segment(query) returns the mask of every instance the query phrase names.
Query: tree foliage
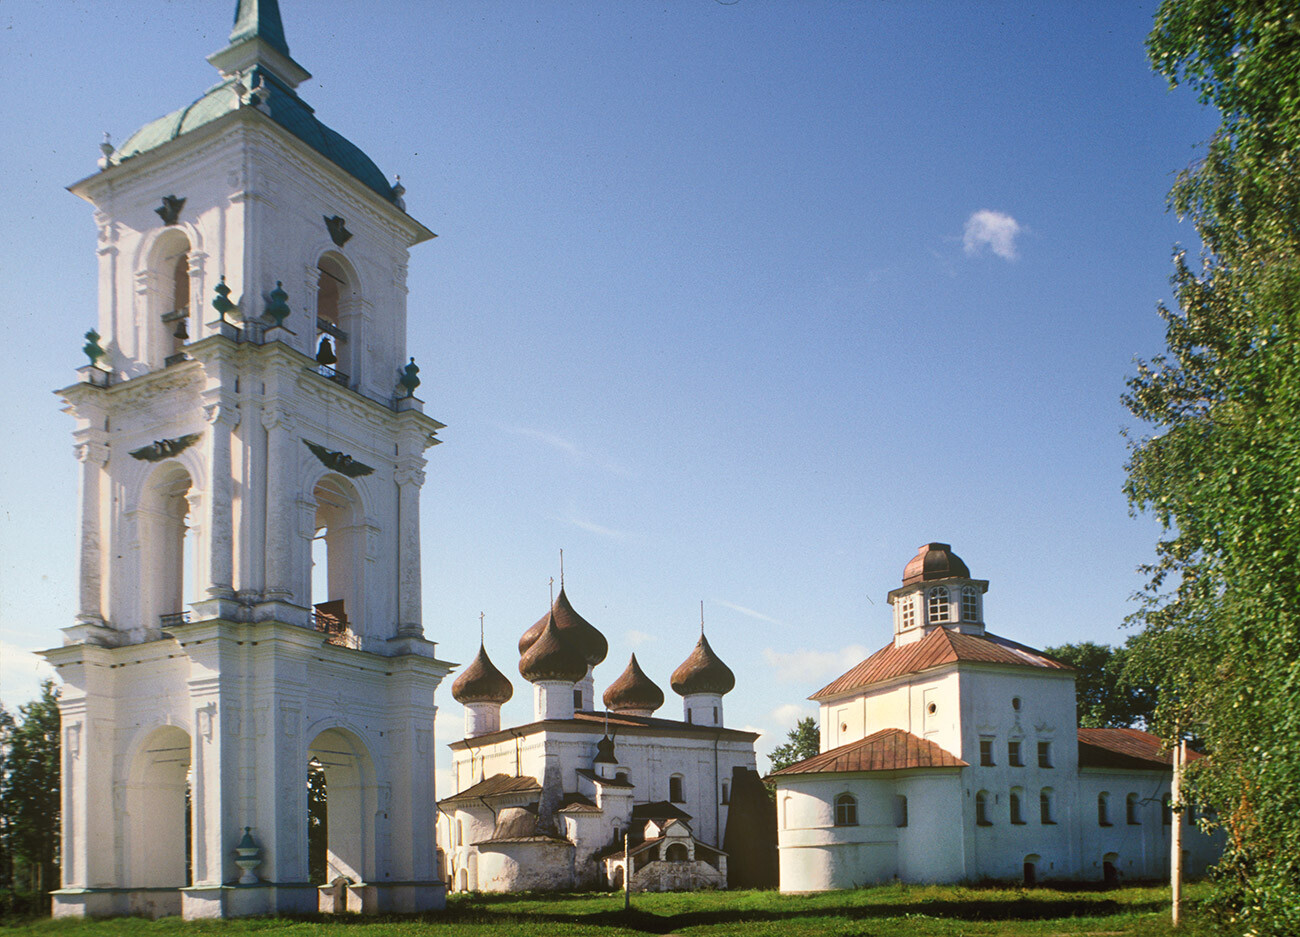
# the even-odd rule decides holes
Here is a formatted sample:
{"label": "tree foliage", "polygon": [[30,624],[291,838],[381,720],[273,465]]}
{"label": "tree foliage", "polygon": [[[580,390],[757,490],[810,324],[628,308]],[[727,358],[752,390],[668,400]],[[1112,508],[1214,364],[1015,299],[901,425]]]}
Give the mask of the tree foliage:
{"label": "tree foliage", "polygon": [[1089,642],[1045,648],[1046,654],[1074,668],[1078,725],[1091,728],[1148,726],[1154,720],[1155,688],[1134,679],[1133,675],[1126,672],[1127,649]]}
{"label": "tree foliage", "polygon": [[40,698],[19,707],[17,720],[1,709],[0,727],[3,755],[0,765],[0,831],[4,857],[5,886],[16,891],[42,893],[58,886],[58,848],[60,824],[60,717],[57,704],[58,692],[50,680],[42,684]]}
{"label": "tree foliage", "polygon": [[1157,724],[1163,732],[1195,732],[1213,755],[1191,779],[1196,798],[1217,807],[1229,839],[1219,875],[1219,898],[1235,929],[1262,934],[1300,934],[1300,580],[1295,570],[1300,541],[1300,15],[1291,1],[1163,0],[1147,45],[1152,65],[1174,85],[1186,84],[1221,112],[1222,123],[1201,161],[1180,174],[1169,199],[1176,212],[1193,222],[1203,245],[1198,259],[1176,252],[1172,279],[1178,308],[1158,310],[1166,323],[1167,352],[1139,366],[1124,401],[1152,430],[1132,447],[1125,492],[1136,509],[1151,511],[1162,525],[1129,669],[1160,686]]}
{"label": "tree foliage", "polygon": [[769,755],[772,772],[818,754],[820,747],[820,739],[818,727],[813,717],[804,717],[787,733],[787,741],[773,750]]}

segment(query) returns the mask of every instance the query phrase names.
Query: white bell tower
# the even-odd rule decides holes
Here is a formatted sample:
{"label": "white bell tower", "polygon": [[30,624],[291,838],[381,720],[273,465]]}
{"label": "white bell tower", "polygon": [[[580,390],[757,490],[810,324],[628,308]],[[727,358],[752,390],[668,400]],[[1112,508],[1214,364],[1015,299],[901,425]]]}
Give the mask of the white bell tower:
{"label": "white bell tower", "polygon": [[[348,907],[353,910],[410,911],[441,907],[445,898],[435,849],[434,690],[449,670],[422,629],[419,510],[426,451],[443,425],[423,413],[414,363],[406,347],[406,274],[409,249],[434,235],[405,212],[401,193],[358,148],[320,122],[294,89],[310,75],[290,57],[276,0],[239,0],[229,46],[209,56],[220,82],[192,104],[144,127],[117,149],[106,143],[99,171],[70,188],[93,205],[98,229],[99,313],[79,382],[63,390],[81,464],[79,611],[62,647],[45,652],[63,680],[63,888],[55,894],[55,915],[148,913],[211,917]],[[310,763],[324,768],[327,796],[326,891],[309,880],[307,779]]]}

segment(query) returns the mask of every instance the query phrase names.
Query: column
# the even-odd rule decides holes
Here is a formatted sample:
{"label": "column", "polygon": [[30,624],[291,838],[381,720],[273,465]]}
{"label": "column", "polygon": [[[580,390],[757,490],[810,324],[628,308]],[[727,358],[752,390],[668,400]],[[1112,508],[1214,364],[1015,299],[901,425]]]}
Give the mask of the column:
{"label": "column", "polygon": [[220,400],[205,406],[205,415],[211,427],[209,442],[209,493],[206,518],[207,540],[206,579],[204,594],[209,597],[233,597],[233,477],[231,453],[231,441],[233,429],[240,421],[240,411],[231,400]]}
{"label": "column", "polygon": [[292,542],[297,525],[297,495],[294,477],[295,452],[289,412],[281,407],[272,407],[263,411],[262,422],[267,432],[267,458],[266,511],[267,515],[265,563],[266,573],[265,597],[269,600],[291,601],[293,597],[294,567],[292,553]]}
{"label": "column", "polygon": [[426,476],[422,470],[427,462],[422,457],[412,457],[399,462],[395,477],[398,488],[398,566],[397,637],[419,637],[423,635],[421,584],[419,514],[419,493]]}
{"label": "column", "polygon": [[75,446],[76,457],[82,466],[80,485],[80,543],[78,577],[79,587],[77,620],[84,623],[105,625],[102,606],[103,584],[101,513],[103,470],[109,456],[109,447],[99,441],[84,441]]}

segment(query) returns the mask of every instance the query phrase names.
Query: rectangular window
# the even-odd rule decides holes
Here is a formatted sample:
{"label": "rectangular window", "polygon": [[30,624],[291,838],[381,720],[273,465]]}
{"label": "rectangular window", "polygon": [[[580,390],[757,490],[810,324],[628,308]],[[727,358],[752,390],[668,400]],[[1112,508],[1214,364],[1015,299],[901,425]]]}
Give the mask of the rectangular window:
{"label": "rectangular window", "polygon": [[1022,826],[1025,822],[1022,815],[1021,808],[1021,798],[1019,792],[1013,790],[1009,796],[1009,805],[1010,823]]}
{"label": "rectangular window", "polygon": [[724,805],[729,804],[729,782],[721,782],[721,803]]}
{"label": "rectangular window", "polygon": [[980,747],[980,766],[994,766],[993,749],[994,740],[991,738],[981,738],[979,743]]}
{"label": "rectangular window", "polygon": [[906,629],[911,628],[915,623],[915,607],[912,595],[899,600],[901,607],[901,628]]}
{"label": "rectangular window", "polygon": [[1037,750],[1038,766],[1041,768],[1049,768],[1053,767],[1051,755],[1051,741],[1039,741],[1037,744]]}
{"label": "rectangular window", "polygon": [[669,782],[669,798],[670,802],[678,803],[684,802],[683,779],[681,775],[675,775],[670,777]]}
{"label": "rectangular window", "polygon": [[1021,756],[1021,742],[1017,740],[1008,741],[1008,765],[1018,767],[1023,766],[1023,762]]}
{"label": "rectangular window", "polygon": [[908,806],[907,797],[903,795],[896,795],[895,800],[895,816],[896,826],[901,828],[908,826]]}
{"label": "rectangular window", "polygon": [[1040,794],[1040,822],[1044,825],[1053,825],[1055,822],[1052,815],[1052,806],[1051,793],[1047,790],[1043,790]]}

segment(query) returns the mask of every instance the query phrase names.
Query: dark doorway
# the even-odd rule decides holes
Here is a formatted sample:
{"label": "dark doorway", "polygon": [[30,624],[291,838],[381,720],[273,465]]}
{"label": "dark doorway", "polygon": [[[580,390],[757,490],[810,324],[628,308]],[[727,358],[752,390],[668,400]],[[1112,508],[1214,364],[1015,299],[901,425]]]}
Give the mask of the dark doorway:
{"label": "dark doorway", "polygon": [[1103,863],[1103,882],[1108,887],[1116,887],[1119,883],[1119,877],[1118,870],[1114,862],[1106,859]]}
{"label": "dark doorway", "polygon": [[1032,862],[1027,861],[1023,865],[1023,884],[1026,886],[1033,886],[1037,884],[1037,880],[1036,865]]}

